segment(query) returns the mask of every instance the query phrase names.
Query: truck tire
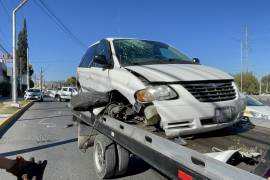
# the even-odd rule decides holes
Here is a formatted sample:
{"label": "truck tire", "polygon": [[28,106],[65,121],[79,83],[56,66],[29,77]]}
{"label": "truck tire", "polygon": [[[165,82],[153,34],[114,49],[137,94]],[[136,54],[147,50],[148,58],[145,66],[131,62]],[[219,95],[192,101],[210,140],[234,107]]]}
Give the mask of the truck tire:
{"label": "truck tire", "polygon": [[87,111],[93,108],[100,107],[107,105],[109,102],[109,98],[107,94],[107,93],[98,92],[93,90],[93,91],[86,92],[82,92],[72,97],[70,101],[71,106],[73,110],[78,111]]}
{"label": "truck tire", "polygon": [[118,159],[115,172],[115,175],[118,176],[124,175],[127,171],[129,162],[129,159],[130,155],[128,151],[121,146],[117,144],[117,153]]}
{"label": "truck tire", "polygon": [[98,177],[102,179],[104,178],[108,178],[112,177],[115,173],[116,161],[117,157],[116,156],[116,152],[115,143],[111,140],[105,136],[101,134],[100,134],[96,136],[94,143],[94,148],[93,157],[94,161],[95,169],[96,172]]}

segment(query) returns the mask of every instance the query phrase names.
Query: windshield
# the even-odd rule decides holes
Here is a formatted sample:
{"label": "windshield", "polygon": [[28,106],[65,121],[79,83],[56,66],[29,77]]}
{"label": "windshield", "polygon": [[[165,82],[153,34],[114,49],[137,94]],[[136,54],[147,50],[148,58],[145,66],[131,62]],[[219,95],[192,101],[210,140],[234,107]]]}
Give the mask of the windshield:
{"label": "windshield", "polygon": [[30,89],[28,90],[26,91],[28,92],[40,92],[40,89]]}
{"label": "windshield", "polygon": [[129,39],[118,39],[113,41],[115,51],[121,65],[124,66],[138,65],[161,64],[192,64],[192,59],[183,54],[176,49],[166,44],[158,42],[145,40]]}
{"label": "windshield", "polygon": [[262,103],[255,99],[249,96],[247,96],[247,106],[264,106]]}

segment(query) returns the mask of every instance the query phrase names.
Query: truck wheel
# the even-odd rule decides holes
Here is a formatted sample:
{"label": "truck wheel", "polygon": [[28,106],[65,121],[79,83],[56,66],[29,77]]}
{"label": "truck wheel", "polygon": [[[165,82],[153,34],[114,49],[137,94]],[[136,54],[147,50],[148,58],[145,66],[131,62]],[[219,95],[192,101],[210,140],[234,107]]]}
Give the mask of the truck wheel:
{"label": "truck wheel", "polygon": [[101,134],[100,134],[96,136],[94,144],[94,149],[93,156],[95,167],[96,172],[98,177],[102,179],[105,178],[109,178],[113,176],[115,172],[116,162],[116,150],[114,142],[105,136]]}
{"label": "truck wheel", "polygon": [[118,160],[115,174],[116,176],[120,176],[125,174],[128,168],[129,160],[129,152],[121,146],[117,144],[117,150]]}

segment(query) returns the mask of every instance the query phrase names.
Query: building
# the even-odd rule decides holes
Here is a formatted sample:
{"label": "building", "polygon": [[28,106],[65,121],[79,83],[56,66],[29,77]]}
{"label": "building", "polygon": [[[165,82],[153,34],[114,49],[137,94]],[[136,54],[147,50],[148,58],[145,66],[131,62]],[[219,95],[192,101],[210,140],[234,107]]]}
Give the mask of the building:
{"label": "building", "polygon": [[11,80],[10,79],[7,74],[7,67],[5,63],[4,62],[0,62],[0,82],[7,81]]}

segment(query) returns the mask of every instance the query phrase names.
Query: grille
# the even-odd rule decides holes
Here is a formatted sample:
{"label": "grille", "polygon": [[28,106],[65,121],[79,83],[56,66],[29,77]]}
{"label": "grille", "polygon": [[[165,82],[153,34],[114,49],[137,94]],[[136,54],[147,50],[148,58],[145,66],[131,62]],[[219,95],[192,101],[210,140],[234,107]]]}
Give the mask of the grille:
{"label": "grille", "polygon": [[232,80],[225,80],[221,81],[208,81],[202,82],[204,81],[198,82],[185,82],[181,84],[197,99],[202,102],[216,102],[223,101],[232,100],[236,98],[236,93],[234,88],[232,84]]}

